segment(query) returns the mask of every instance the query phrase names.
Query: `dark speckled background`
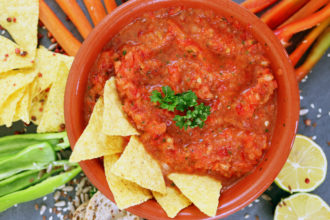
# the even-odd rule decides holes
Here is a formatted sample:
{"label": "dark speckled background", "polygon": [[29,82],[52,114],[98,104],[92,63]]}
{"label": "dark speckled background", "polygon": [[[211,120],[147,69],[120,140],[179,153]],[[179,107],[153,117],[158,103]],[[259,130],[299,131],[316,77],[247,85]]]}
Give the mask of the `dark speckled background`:
{"label": "dark speckled background", "polygon": [[[299,129],[298,133],[315,138],[315,141],[321,146],[328,158],[330,157],[330,146],[327,144],[330,140],[330,50],[328,50],[321,60],[313,69],[307,80],[304,82],[300,83],[301,109],[310,109],[307,115],[300,117]],[[290,195],[281,190],[273,183],[272,186],[265,192],[266,196],[261,197],[240,211],[226,218],[227,220],[248,219],[257,219],[257,215],[260,220],[268,220],[272,219],[276,204],[282,199]],[[0,214],[0,220],[32,220],[42,219],[38,211],[34,209],[34,204],[45,205],[48,207],[44,215],[48,217],[53,216],[53,219],[58,219],[54,213],[50,213],[48,208],[53,206],[54,202],[50,194],[47,197],[13,207]],[[80,39],[82,39],[71,23],[65,20],[65,16],[54,0],[45,0],[49,5],[57,14],[69,29]],[[329,205],[330,201],[330,192],[329,188],[330,184],[329,175],[324,183],[311,193],[319,194]],[[17,122],[11,129],[0,127],[0,136],[11,134],[15,131],[24,129],[24,124]],[[317,123],[316,127],[311,126],[307,127],[302,121],[306,119],[311,119],[312,123]],[[47,39],[43,39],[42,44],[47,46],[51,43]],[[77,0],[81,5],[86,13],[86,9],[81,0]],[[26,129],[31,132],[35,129],[31,126]],[[270,201],[264,200],[268,197],[272,198]],[[242,0],[236,0],[237,3],[242,2]],[[116,1],[120,4],[120,0]]]}

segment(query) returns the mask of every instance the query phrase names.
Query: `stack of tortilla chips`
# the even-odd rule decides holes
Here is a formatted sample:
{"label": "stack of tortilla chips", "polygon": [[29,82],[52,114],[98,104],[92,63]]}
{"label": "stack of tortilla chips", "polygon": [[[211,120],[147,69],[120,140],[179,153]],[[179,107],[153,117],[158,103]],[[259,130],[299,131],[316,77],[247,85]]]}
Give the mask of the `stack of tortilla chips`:
{"label": "stack of tortilla chips", "polygon": [[37,48],[38,40],[38,26],[39,4],[39,0],[0,0],[0,24],[2,28],[6,29],[11,36],[13,41],[0,35],[0,125],[5,125],[9,127],[16,121],[21,120],[28,124],[32,122],[38,125],[38,132],[50,132],[63,130],[65,128],[64,121],[64,93],[67,76],[74,58],[59,54],[54,53],[42,47]]}
{"label": "stack of tortilla chips", "polygon": [[[125,114],[122,109],[122,105],[118,95],[114,76],[106,82],[104,90],[104,95],[98,99],[88,124],[75,146],[70,159],[72,163],[95,158],[104,157],[104,164],[105,174],[110,188],[117,204],[120,209],[125,209],[131,206],[140,204],[154,197],[169,217],[173,218],[183,209],[192,203],[204,213],[209,216],[213,216],[216,214],[220,192],[222,186],[220,182],[207,176],[203,176],[188,174],[171,173],[166,177],[175,183],[170,186],[166,186],[162,172],[158,163],[145,149],[139,138],[139,133],[129,122]],[[123,138],[129,136],[130,138],[128,144],[123,147]]]}

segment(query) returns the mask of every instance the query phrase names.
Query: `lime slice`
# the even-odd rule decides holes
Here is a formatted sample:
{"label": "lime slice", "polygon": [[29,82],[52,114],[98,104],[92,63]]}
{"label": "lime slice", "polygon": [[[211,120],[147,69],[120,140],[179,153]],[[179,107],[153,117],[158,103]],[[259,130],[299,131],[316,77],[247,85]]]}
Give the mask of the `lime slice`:
{"label": "lime slice", "polygon": [[320,147],[315,142],[310,139],[306,137],[301,135],[297,135],[291,152],[287,161],[279,174],[275,180],[275,183],[282,189],[291,193],[296,192],[308,192],[312,191],[318,187],[324,180],[326,176],[327,170],[327,162],[326,157],[324,153]]}
{"label": "lime slice", "polygon": [[275,210],[274,220],[289,220],[287,219],[294,220],[330,220],[330,209],[327,203],[318,196],[312,194],[306,193],[297,193],[281,201],[277,206]]}

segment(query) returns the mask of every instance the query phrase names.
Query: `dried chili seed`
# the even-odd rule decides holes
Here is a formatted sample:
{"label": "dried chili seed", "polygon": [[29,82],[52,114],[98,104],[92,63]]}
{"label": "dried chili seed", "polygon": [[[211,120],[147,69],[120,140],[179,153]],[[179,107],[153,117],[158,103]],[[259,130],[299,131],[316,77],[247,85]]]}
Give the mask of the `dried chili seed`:
{"label": "dried chili seed", "polygon": [[5,20],[7,20],[7,22],[12,22],[12,18],[9,17]]}

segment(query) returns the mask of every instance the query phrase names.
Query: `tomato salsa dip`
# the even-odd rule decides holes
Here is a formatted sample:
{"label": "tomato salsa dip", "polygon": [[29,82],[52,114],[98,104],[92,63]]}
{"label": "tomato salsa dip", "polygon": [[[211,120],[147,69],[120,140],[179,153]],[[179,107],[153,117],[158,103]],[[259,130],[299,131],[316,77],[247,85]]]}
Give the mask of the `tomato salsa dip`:
{"label": "tomato salsa dip", "polygon": [[[125,112],[130,122],[140,133],[139,137],[145,148],[159,163],[164,175],[174,172],[191,173],[203,175],[209,175],[221,180],[225,185],[251,171],[261,160],[264,152],[270,145],[276,117],[277,95],[277,84],[272,71],[270,62],[266,55],[267,45],[263,45],[256,40],[249,29],[233,18],[219,15],[210,10],[179,7],[173,7],[145,13],[121,30],[109,43],[101,53],[90,73],[85,98],[85,117],[87,122],[98,98],[102,95],[105,82],[111,77],[115,76],[117,89]],[[176,94],[192,91],[197,97],[197,103],[210,107],[210,113],[202,127],[184,128],[177,126],[174,117],[183,113],[177,110],[171,111],[159,107],[159,104],[151,101],[152,91],[162,92],[164,86],[170,87]]]}

